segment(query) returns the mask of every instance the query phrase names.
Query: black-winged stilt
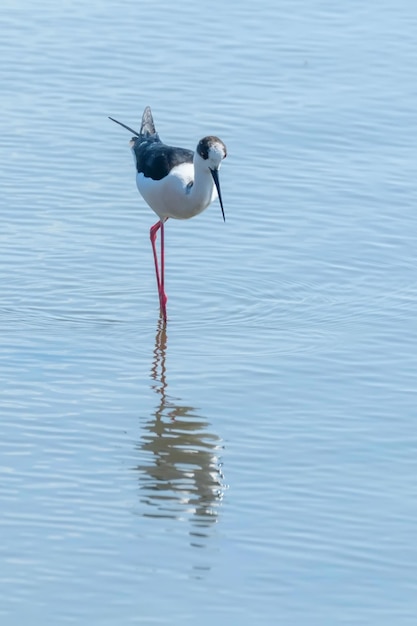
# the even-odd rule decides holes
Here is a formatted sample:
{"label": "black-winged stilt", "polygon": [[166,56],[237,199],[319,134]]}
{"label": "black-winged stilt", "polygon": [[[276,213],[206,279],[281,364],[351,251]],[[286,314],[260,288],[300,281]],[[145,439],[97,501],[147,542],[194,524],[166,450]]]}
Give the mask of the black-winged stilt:
{"label": "black-winged stilt", "polygon": [[[179,219],[188,219],[204,211],[214,199],[218,196],[224,221],[225,217],[219,181],[219,168],[227,153],[225,144],[216,136],[207,136],[200,140],[195,151],[166,145],[160,139],[156,132],[150,107],[146,107],[142,117],[141,129],[139,133],[112,117],[108,118],[135,134],[129,144],[133,152],[137,171],[136,178],[138,190],[147,203],[159,217],[159,221],[150,228],[150,236],[154,258],[161,313],[164,319],[167,319],[166,308],[167,298],[164,288],[164,224],[168,218]],[[159,270],[156,243],[157,231],[161,229],[161,253]]]}

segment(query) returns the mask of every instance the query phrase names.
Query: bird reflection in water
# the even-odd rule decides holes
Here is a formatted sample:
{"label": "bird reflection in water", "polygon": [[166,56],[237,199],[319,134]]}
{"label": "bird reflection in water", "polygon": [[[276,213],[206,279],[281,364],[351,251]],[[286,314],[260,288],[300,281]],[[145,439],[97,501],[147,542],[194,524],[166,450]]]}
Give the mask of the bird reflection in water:
{"label": "bird reflection in water", "polygon": [[152,417],[144,426],[145,432],[138,447],[142,453],[145,462],[136,468],[140,473],[140,486],[143,493],[143,502],[150,506],[143,515],[158,518],[171,518],[179,520],[191,520],[193,543],[198,546],[204,545],[203,539],[207,534],[205,530],[217,521],[218,508],[223,496],[224,487],[219,456],[222,446],[220,438],[215,434],[208,431],[209,423],[198,415],[195,408],[183,404],[167,393],[166,354],[167,344],[166,323],[160,318],[156,335],[151,375],[154,382],[152,386],[158,397],[158,404]]}

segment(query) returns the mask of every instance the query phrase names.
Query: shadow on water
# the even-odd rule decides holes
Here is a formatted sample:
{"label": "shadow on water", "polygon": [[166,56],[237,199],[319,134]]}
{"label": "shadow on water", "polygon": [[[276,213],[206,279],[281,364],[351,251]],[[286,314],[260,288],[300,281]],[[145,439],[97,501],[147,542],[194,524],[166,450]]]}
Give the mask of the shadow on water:
{"label": "shadow on water", "polygon": [[181,521],[190,520],[192,527],[190,532],[192,546],[204,547],[208,528],[217,522],[220,503],[223,497],[224,486],[219,455],[222,448],[222,442],[218,435],[208,431],[210,423],[199,415],[195,408],[181,403],[179,399],[168,394],[167,370],[166,366],[167,336],[165,323],[159,319],[155,341],[154,356],[151,369],[152,386],[159,400],[151,418],[144,425],[144,433],[138,448],[147,462],[137,466],[143,503],[147,505],[143,516],[157,518],[169,518]]}

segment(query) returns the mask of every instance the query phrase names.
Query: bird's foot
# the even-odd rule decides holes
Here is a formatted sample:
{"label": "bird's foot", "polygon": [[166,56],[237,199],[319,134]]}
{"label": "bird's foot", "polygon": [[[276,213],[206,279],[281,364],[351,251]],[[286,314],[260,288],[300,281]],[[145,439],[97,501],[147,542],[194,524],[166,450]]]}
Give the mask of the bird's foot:
{"label": "bird's foot", "polygon": [[160,311],[163,318],[165,322],[167,319],[167,314],[166,309],[167,299],[168,299],[165,293],[163,292],[161,293],[160,294]]}

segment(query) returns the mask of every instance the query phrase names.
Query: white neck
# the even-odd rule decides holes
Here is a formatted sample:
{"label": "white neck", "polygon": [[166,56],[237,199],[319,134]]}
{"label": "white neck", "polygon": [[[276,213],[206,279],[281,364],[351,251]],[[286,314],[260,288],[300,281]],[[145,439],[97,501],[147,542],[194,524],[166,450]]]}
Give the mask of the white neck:
{"label": "white neck", "polygon": [[195,209],[195,214],[197,214],[204,210],[217,196],[217,192],[214,186],[214,182],[210,171],[205,161],[195,152],[194,159],[194,182],[189,193],[190,202]]}

